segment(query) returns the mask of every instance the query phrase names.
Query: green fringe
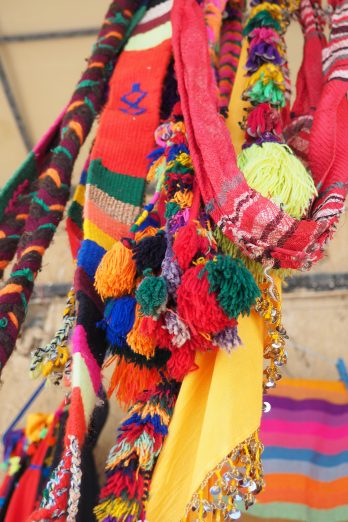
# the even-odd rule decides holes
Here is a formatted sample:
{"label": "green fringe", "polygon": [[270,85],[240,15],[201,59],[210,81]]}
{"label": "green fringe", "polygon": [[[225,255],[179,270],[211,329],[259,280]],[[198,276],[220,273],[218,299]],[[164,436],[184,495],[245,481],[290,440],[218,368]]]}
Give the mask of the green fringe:
{"label": "green fringe", "polygon": [[[263,284],[265,281],[264,267],[261,263],[250,258],[243,254],[237,245],[236,245],[226,237],[223,233],[220,228],[216,227],[213,233],[215,239],[219,247],[223,253],[229,255],[234,258],[241,259],[245,266],[252,274],[255,280],[258,285]],[[282,281],[286,278],[292,276],[294,271],[291,269],[274,269],[270,272]]]}

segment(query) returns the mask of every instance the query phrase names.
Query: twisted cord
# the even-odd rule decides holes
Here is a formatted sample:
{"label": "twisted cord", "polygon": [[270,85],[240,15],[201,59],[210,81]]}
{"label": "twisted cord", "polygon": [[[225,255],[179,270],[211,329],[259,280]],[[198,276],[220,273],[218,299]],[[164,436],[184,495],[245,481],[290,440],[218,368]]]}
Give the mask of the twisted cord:
{"label": "twisted cord", "polygon": [[53,151],[49,161],[40,175],[38,191],[33,197],[25,227],[17,249],[17,261],[10,276],[5,285],[0,291],[0,370],[5,365],[13,350],[21,326],[25,318],[28,302],[32,293],[36,276],[42,265],[42,258],[52,239],[55,231],[62,218],[69,193],[72,169],[79,151],[89,132],[96,115],[100,112],[103,104],[106,84],[113,69],[116,57],[121,48],[123,40],[129,29],[134,12],[139,5],[135,1],[131,10],[122,6],[127,3],[122,0],[111,4],[86,69],[77,85],[62,121],[59,142]]}

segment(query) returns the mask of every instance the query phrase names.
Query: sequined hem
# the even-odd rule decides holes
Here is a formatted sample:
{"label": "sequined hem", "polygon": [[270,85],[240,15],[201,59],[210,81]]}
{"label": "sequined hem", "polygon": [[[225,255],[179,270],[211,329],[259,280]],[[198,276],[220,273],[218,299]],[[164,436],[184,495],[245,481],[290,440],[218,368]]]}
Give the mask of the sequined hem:
{"label": "sequined hem", "polygon": [[188,505],[182,522],[200,522],[209,519],[217,521],[240,519],[242,506],[247,509],[254,504],[256,495],[263,489],[264,484],[261,457],[263,446],[256,431],[250,437],[240,444],[211,471],[206,477]]}

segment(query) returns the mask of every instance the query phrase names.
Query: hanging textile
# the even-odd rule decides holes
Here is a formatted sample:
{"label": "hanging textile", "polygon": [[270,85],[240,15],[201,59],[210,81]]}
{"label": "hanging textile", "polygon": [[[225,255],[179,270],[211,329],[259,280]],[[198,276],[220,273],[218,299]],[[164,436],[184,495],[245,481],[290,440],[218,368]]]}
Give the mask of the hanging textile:
{"label": "hanging textile", "polygon": [[[241,503],[249,510],[264,487],[259,429],[262,411],[262,395],[276,386],[287,358],[281,312],[281,281],[295,269],[307,269],[323,255],[324,247],[342,213],[348,182],[346,151],[348,147],[347,57],[339,50],[346,40],[345,1],[332,4],[330,42],[326,41],[321,13],[309,0],[299,2],[253,0],[248,15],[243,17],[244,3],[221,0],[148,0],[122,0],[112,3],[87,68],[68,107],[42,143],[42,161],[30,180],[23,185],[23,170],[16,174],[3,192],[0,220],[4,250],[2,269],[17,255],[10,278],[0,292],[0,358],[2,367],[11,355],[43,256],[65,209],[73,162],[95,117],[100,114],[98,130],[68,212],[67,229],[76,268],[72,291],[68,295],[62,325],[49,345],[34,351],[31,368],[33,376],[46,375],[55,383],[71,381],[71,402],[61,454],[30,520],[57,520],[73,522],[83,515],[82,496],[85,454],[93,413],[103,399],[102,367],[112,368],[108,394],[127,410],[107,459],[105,483],[93,510],[98,522],[161,522],[233,520],[241,517]],[[304,57],[297,83],[299,93],[292,113],[290,103],[291,88],[284,36],[292,13],[298,12],[305,38]],[[152,196],[145,192],[150,185],[155,188]]]}
{"label": "hanging textile", "polygon": [[345,522],[348,518],[348,392],[344,384],[339,382],[295,380],[284,379],[268,398],[271,409],[264,417],[261,425],[260,436],[265,444],[264,457],[264,470],[267,480],[267,487],[259,496],[258,501],[251,514],[269,520],[276,518],[309,522],[329,521],[334,522]]}

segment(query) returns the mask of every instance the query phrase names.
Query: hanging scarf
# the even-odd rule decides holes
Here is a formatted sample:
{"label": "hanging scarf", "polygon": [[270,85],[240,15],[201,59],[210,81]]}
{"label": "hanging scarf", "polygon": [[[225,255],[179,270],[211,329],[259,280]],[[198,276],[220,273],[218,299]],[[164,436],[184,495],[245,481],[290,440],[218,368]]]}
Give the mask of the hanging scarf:
{"label": "hanging scarf", "polygon": [[[77,267],[74,284],[78,303],[77,325],[73,335],[72,378],[72,394],[70,411],[65,438],[64,454],[52,482],[51,501],[31,516],[34,520],[52,516],[73,521],[76,516],[79,484],[74,475],[80,476],[81,449],[89,424],[89,420],[98,396],[101,380],[100,370],[106,351],[105,337],[99,325],[102,318],[104,304],[94,289],[94,277],[96,269],[103,256],[126,231],[139,213],[143,198],[148,161],[146,157],[151,150],[154,130],[158,124],[163,84],[170,57],[170,26],[169,19],[170,3],[150,2],[147,13],[130,36],[110,81],[109,98],[102,115],[98,132],[91,154],[86,177],[78,188],[79,193],[75,197],[75,209],[70,215],[78,212],[77,201],[84,197],[83,239],[77,257]],[[79,242],[79,233],[69,223],[69,227]],[[132,148],[137,144],[137,152]]]}
{"label": "hanging scarf", "polygon": [[[308,266],[322,256],[322,249],[342,211],[347,190],[347,180],[341,156],[347,145],[345,117],[347,113],[346,86],[339,72],[348,66],[343,56],[341,60],[330,60],[329,82],[325,84],[317,112],[310,145],[311,155],[310,167],[323,201],[314,205],[310,219],[296,220],[283,212],[279,207],[250,188],[236,164],[236,158],[225,123],[217,116],[214,81],[209,65],[209,56],[201,50],[207,48],[205,28],[196,3],[177,1],[173,11],[173,44],[181,103],[188,132],[190,149],[201,193],[208,212],[227,237],[238,244],[244,253],[257,259],[272,262],[276,267],[297,268]],[[323,170],[320,151],[327,151],[327,166]],[[335,117],[329,121],[323,120],[332,110]],[[328,143],[328,136],[322,129],[332,129]],[[333,51],[333,43],[327,50],[329,58]],[[320,187],[325,183],[325,191]]]}

